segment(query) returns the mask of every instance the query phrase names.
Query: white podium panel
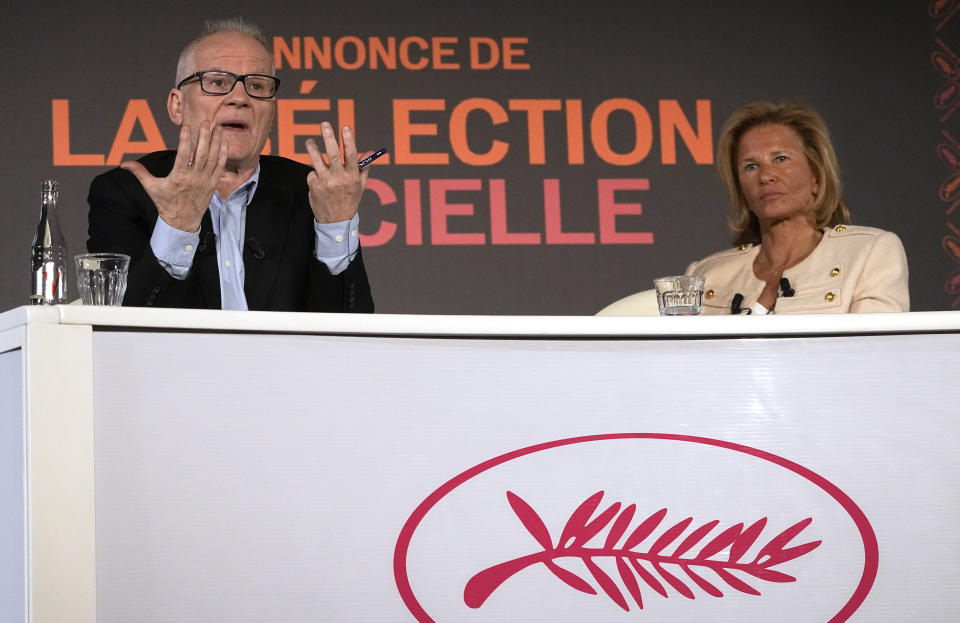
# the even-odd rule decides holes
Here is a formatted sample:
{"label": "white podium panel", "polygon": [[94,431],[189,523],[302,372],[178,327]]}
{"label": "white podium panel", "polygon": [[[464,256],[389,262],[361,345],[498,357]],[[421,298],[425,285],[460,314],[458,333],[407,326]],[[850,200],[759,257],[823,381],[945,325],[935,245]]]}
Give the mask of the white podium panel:
{"label": "white podium panel", "polygon": [[960,509],[960,414],[951,394],[960,357],[960,313],[748,318],[521,318],[365,316],[78,308],[46,309],[0,314],[0,459],[18,476],[0,476],[0,604],[16,623],[84,623],[256,621],[935,621],[960,619],[960,539],[953,523]]}
{"label": "white podium panel", "polygon": [[17,622],[26,620],[26,589],[25,496],[24,446],[25,442],[23,396],[22,351],[18,348],[0,353],[0,604],[5,617]]}
{"label": "white podium panel", "polygon": [[[625,578],[633,577],[646,616],[659,621],[826,621],[844,612],[866,621],[943,620],[960,617],[960,605],[951,588],[960,580],[959,545],[952,521],[958,505],[957,408],[943,399],[960,346],[960,336],[924,335],[732,340],[521,340],[102,332],[94,335],[97,492],[98,622],[180,622],[209,620],[210,612],[223,621],[405,620],[412,614],[439,621],[621,621],[638,607]],[[636,506],[618,543],[604,549],[613,519],[587,544],[592,556],[556,550],[552,559],[599,594],[576,591],[539,562],[510,574],[478,608],[465,603],[469,581],[490,567],[544,551],[508,502],[508,490],[534,510],[554,546],[576,507],[602,490],[595,517],[614,503]],[[739,561],[746,564],[781,532],[805,520],[812,520],[788,545],[822,542],[815,550],[768,569],[797,578],[793,583],[752,576],[746,567],[697,564],[696,553],[729,527],[765,520],[765,528]],[[692,517],[688,527],[667,543],[662,564],[649,555],[631,559],[655,579],[648,583],[621,546],[631,531],[664,507],[662,522],[633,551],[643,554],[670,528]],[[442,485],[491,459],[539,444],[545,448],[501,463],[447,490]],[[684,555],[669,557],[694,530],[715,521],[715,526]],[[417,506],[444,493],[417,519]],[[722,446],[721,441],[757,450],[756,455]],[[598,578],[608,578],[617,588],[607,593]],[[588,438],[552,448],[552,441]]]}

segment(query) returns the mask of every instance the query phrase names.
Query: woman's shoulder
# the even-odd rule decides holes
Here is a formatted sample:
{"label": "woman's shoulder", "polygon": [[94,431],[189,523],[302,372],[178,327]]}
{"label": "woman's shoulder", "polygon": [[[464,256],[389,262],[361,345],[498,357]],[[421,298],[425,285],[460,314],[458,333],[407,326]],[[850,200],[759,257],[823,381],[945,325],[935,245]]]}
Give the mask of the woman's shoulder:
{"label": "woman's shoulder", "polygon": [[856,225],[841,224],[825,230],[825,236],[832,239],[839,238],[877,238],[881,237],[898,238],[895,233],[875,227]]}
{"label": "woman's shoulder", "polygon": [[720,251],[716,252],[690,264],[685,274],[691,274],[695,273],[700,274],[712,270],[740,264],[747,260],[751,261],[756,253],[757,245],[750,243],[745,243]]}
{"label": "woman's shoulder", "polygon": [[899,256],[904,254],[902,241],[895,233],[875,227],[852,225],[837,225],[824,231],[824,248],[826,252],[845,254],[851,253],[878,254],[890,253]]}

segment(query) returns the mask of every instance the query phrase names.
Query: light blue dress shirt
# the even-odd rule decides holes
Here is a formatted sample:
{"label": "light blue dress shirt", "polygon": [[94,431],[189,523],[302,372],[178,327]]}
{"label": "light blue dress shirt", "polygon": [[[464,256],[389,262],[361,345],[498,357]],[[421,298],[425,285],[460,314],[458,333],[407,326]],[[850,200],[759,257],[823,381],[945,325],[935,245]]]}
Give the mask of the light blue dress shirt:
{"label": "light blue dress shirt", "polygon": [[[216,191],[208,207],[211,214],[216,243],[216,250],[220,279],[221,309],[248,310],[244,289],[244,274],[243,249],[247,206],[252,201],[259,183],[260,168],[258,164],[253,176],[233,192],[224,202]],[[315,236],[315,257],[327,266],[333,275],[344,271],[355,257],[359,248],[359,215],[355,214],[352,220],[328,224],[314,222]],[[172,277],[182,280],[188,276],[200,238],[199,230],[193,233],[181,231],[170,226],[162,218],[158,218],[151,239],[151,248],[158,261]]]}

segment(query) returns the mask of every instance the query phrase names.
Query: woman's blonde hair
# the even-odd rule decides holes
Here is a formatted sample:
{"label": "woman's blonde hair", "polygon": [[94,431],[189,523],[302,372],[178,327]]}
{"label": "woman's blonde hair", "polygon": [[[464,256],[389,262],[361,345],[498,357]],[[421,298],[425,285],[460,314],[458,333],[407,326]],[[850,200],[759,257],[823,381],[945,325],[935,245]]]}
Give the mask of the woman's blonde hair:
{"label": "woman's blonde hair", "polygon": [[736,244],[747,242],[760,243],[760,233],[758,219],[749,209],[739,181],[738,151],[742,136],[751,128],[766,125],[780,125],[793,129],[800,137],[806,157],[820,189],[814,199],[814,226],[818,229],[851,222],[851,215],[843,199],[837,159],[825,123],[818,113],[807,105],[796,102],[755,101],[744,106],[733,113],[724,125],[718,142],[716,164],[718,172],[729,196],[731,207],[729,224]]}

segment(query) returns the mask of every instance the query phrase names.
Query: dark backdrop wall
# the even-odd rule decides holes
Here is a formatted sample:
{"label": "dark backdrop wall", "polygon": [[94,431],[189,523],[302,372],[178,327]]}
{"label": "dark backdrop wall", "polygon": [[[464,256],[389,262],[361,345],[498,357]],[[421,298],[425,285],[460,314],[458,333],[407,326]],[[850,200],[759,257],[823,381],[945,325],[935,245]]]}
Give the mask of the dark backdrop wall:
{"label": "dark backdrop wall", "polygon": [[198,32],[203,19],[241,14],[271,36],[282,87],[269,152],[296,157],[321,120],[355,124],[362,149],[390,148],[391,161],[374,165],[362,206],[361,229],[378,311],[396,313],[591,314],[615,299],[651,286],[652,277],[683,271],[689,261],[728,246],[725,199],[712,166],[717,133],[724,119],[738,106],[754,98],[798,98],[816,106],[830,124],[855,222],[890,229],[901,235],[909,255],[913,309],[940,310],[960,306],[960,69],[960,0],[876,2],[801,1],[792,3],[690,1],[686,2],[442,2],[342,3],[287,0],[281,3],[170,0],[163,3],[25,3],[1,24],[6,91],[0,110],[6,138],[0,164],[4,179],[4,226],[0,232],[0,309],[19,306],[27,301],[29,244],[38,213],[40,180],[49,175],[62,181],[61,216],[72,255],[85,249],[86,191],[92,177],[116,163],[162,147],[175,147],[177,134],[164,109],[180,47]]}

